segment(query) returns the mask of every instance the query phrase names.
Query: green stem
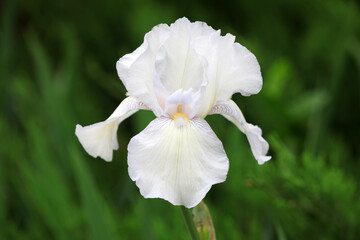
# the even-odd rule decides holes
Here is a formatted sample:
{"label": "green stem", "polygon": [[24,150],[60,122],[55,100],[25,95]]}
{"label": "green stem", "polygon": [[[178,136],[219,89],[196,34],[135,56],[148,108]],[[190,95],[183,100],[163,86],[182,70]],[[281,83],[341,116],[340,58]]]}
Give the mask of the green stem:
{"label": "green stem", "polygon": [[200,240],[200,238],[198,233],[194,222],[193,219],[192,211],[183,206],[180,207],[185,223],[192,240]]}

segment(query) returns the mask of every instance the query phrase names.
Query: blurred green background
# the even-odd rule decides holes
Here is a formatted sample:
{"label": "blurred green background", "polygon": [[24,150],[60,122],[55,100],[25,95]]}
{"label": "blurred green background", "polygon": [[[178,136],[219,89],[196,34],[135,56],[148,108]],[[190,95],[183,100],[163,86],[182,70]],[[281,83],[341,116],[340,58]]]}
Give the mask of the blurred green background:
{"label": "blurred green background", "polygon": [[254,53],[261,65],[264,81],[263,90],[257,95],[246,97],[236,94],[233,98],[242,109],[249,122],[261,126],[265,137],[269,141],[272,160],[260,167],[252,155],[245,136],[221,116],[207,116],[207,120],[223,143],[230,160],[230,168],[226,182],[214,186],[205,198],[212,215],[218,239],[359,239],[360,233],[360,151],[359,147],[360,123],[360,24],[359,5],[354,1],[295,1],[291,0],[214,2],[208,1],[161,1],[117,0],[85,1],[6,0],[0,2],[1,21],[0,44],[0,239],[176,239],[189,239],[179,208],[161,199],[144,199],[128,176],[126,159],[127,155],[126,147],[131,137],[140,132],[155,117],[151,112],[141,111],[120,125],[118,135],[120,146],[111,163],[90,157],[83,149],[74,134],[76,124],[88,125],[106,119],[125,96],[126,91],[116,73],[115,64],[120,57],[132,51],[142,43],[145,33],[159,23],[170,23],[185,15],[192,21],[200,20],[217,29],[236,35],[238,41]]}

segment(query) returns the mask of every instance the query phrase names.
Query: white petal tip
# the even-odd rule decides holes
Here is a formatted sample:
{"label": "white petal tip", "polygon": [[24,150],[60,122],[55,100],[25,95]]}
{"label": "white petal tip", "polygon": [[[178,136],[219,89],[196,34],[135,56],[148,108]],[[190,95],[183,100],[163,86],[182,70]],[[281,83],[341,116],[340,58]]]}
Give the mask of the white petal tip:
{"label": "white petal tip", "polygon": [[82,145],[88,154],[95,158],[100,156],[104,160],[108,162],[112,161],[113,151],[114,150],[118,149],[118,145],[116,137],[116,133],[118,124],[116,121],[106,121],[83,127],[77,123],[75,133],[79,140]]}
{"label": "white petal tip", "polygon": [[257,160],[259,165],[263,165],[263,164],[268,161],[273,157],[269,156],[263,156],[259,157],[255,160]]}
{"label": "white petal tip", "polygon": [[211,189],[211,185],[206,187],[198,192],[193,196],[193,200],[183,202],[175,201],[171,198],[169,198],[162,194],[148,194],[144,193],[138,184],[138,182],[136,182],[136,185],[139,187],[141,195],[145,198],[158,198],[163,199],[171,203],[172,205],[177,206],[183,206],[190,209],[190,208],[194,208],[196,206],[204,199],[206,195],[209,191]]}

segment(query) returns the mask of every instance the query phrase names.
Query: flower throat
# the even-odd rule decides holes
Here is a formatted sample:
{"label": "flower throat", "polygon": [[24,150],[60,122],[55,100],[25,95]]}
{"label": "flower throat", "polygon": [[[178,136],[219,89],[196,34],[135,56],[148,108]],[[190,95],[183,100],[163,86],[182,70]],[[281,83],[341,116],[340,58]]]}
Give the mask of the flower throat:
{"label": "flower throat", "polygon": [[182,113],[182,104],[178,104],[177,109],[177,113],[175,113],[172,117],[173,120],[176,120],[178,118],[186,119],[187,123],[189,120],[189,119],[186,114]]}

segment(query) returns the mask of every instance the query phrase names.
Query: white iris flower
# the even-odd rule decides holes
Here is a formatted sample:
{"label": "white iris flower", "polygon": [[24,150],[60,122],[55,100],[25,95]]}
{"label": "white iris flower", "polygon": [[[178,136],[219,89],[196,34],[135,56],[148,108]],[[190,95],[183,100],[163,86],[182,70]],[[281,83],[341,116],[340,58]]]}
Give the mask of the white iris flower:
{"label": "white iris flower", "polygon": [[262,78],[258,62],[253,54],[239,43],[234,42],[235,38],[231,33],[223,36],[205,23],[201,22],[192,23],[186,18],[181,18],[171,25],[161,24],[155,27],[145,35],[144,43],[133,52],[120,58],[116,65],[118,74],[130,95],[123,101],[106,121],[84,127],[76,125],[76,134],[87,153],[94,157],[100,157],[107,161],[112,161],[113,150],[118,149],[117,132],[118,126],[122,121],[141,109],[153,111],[156,117],[142,132],[132,138],[128,146],[128,168],[130,177],[136,184],[145,198],[162,198],[175,205],[183,205],[189,208],[196,206],[205,196],[213,184],[225,181],[229,166],[229,162],[221,142],[204,119],[208,114],[220,114],[232,122],[247,136],[252,152],[260,165],[272,158],[266,155],[269,145],[262,137],[261,129],[257,126],[247,123],[238,106],[230,99],[233,94],[238,92],[245,96],[258,93],[262,87]]}

